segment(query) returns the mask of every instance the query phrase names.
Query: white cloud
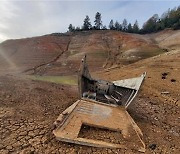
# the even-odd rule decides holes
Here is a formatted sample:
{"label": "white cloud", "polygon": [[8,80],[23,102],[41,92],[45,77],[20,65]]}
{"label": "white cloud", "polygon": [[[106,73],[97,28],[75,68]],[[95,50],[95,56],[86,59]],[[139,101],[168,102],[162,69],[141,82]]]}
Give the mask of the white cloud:
{"label": "white cloud", "polygon": [[94,24],[94,17],[96,12],[98,11],[102,13],[103,24],[105,24],[108,26],[110,19],[117,20],[121,22],[125,17],[130,22],[134,23],[137,18],[141,26],[147,19],[155,13],[161,13],[169,8],[173,8],[173,7],[178,5],[178,1],[176,2],[164,2],[160,1],[156,2],[148,1],[147,0],[141,1],[134,0],[128,1],[85,1],[46,1],[24,0],[26,1],[0,1],[0,11],[1,9],[0,18],[0,42],[6,39],[12,39],[16,38],[29,37],[51,33],[56,32],[63,32],[67,31],[68,25],[71,23],[76,26],[82,26],[85,15],[89,15],[92,24]]}

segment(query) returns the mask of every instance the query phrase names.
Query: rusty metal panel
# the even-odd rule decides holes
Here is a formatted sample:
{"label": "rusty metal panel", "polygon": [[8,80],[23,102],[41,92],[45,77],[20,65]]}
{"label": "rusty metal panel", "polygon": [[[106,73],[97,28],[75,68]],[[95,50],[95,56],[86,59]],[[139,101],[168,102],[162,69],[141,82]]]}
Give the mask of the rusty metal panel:
{"label": "rusty metal panel", "polygon": [[128,79],[120,80],[113,81],[113,83],[117,86],[119,86],[133,89],[138,90],[139,90],[140,87],[146,75],[146,72],[144,73],[139,77],[133,78]]}
{"label": "rusty metal panel", "polygon": [[[130,104],[137,94],[142,83],[145,77],[146,73],[142,74],[140,77],[122,80],[114,81],[113,82],[102,80],[96,80],[92,78],[89,72],[88,67],[86,63],[86,55],[82,61],[82,63],[79,74],[79,78],[78,82],[80,99],[60,114],[54,124],[55,128],[53,132],[57,139],[61,141],[73,143],[90,146],[112,148],[128,148],[135,149],[142,152],[145,152],[145,145],[142,139],[143,134],[140,129],[134,121],[126,110],[126,109]],[[94,127],[99,128],[103,128],[109,130],[118,132],[122,136],[118,138],[119,142],[117,143],[106,142],[101,140],[96,140],[88,138],[83,138],[79,136],[81,128],[83,124]]]}
{"label": "rusty metal panel", "polygon": [[[60,115],[57,121],[59,122],[55,122],[56,128],[53,132],[56,137],[58,140],[73,143],[85,145],[98,147],[121,148],[128,148],[135,149],[139,151],[144,152],[145,150],[145,145],[143,141],[142,140],[142,132],[130,116],[126,110],[122,107],[117,107],[104,104],[99,104],[99,103],[95,101],[79,100],[70,107]],[[122,144],[116,144],[102,141],[83,138],[78,137],[82,124],[86,124],[87,125],[101,128],[105,128],[114,131],[116,131],[122,134],[124,141]]]}
{"label": "rusty metal panel", "polygon": [[89,72],[87,63],[86,62],[86,55],[82,61],[82,64],[80,68],[79,75],[79,90],[80,100],[83,96],[83,98],[97,100],[95,101],[103,102],[109,104],[115,104],[120,106],[124,106],[126,108],[128,107],[136,96],[143,81],[146,75],[146,73],[144,73],[139,77],[122,80],[113,81],[97,80],[92,78]]}

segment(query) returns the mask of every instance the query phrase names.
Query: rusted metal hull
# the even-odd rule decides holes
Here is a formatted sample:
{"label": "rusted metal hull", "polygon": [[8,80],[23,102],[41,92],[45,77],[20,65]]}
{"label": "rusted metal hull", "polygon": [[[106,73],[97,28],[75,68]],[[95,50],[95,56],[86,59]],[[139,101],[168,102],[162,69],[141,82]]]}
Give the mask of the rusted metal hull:
{"label": "rusted metal hull", "polygon": [[[145,150],[145,145],[143,141],[142,140],[142,133],[140,129],[125,109],[124,107],[116,107],[112,105],[108,105],[94,101],[84,100],[79,100],[76,102],[62,113],[58,118],[55,124],[57,126],[55,130],[53,132],[57,139],[61,141],[96,147],[117,148],[123,148],[127,149],[128,148],[135,149],[139,151],[144,152]],[[115,144],[98,140],[94,140],[85,138],[82,138],[78,137],[81,128],[83,124],[96,127],[108,129],[114,131],[116,131],[122,134],[122,138],[120,140],[123,142],[119,144]]]}
{"label": "rusted metal hull", "polygon": [[146,75],[146,73],[144,73],[140,76],[139,77],[122,80],[113,81],[109,81],[93,79],[90,74],[88,68],[88,66],[86,62],[86,57],[82,60],[82,64],[80,69],[79,78],[79,92],[80,98],[84,98],[97,101],[99,102],[103,102],[109,104],[114,104],[118,106],[124,106],[125,108],[129,108],[128,107],[136,96],[144,79]]}
{"label": "rusted metal hull", "polygon": [[[53,132],[57,139],[61,141],[90,146],[98,147],[115,148],[126,148],[135,149],[142,152],[145,152],[145,145],[142,139],[143,134],[140,129],[134,121],[126,110],[126,109],[131,103],[137,94],[146,74],[142,74],[140,77],[128,79],[109,82],[110,81],[98,80],[92,79],[89,72],[86,62],[86,56],[82,61],[82,63],[79,74],[79,100],[62,112],[54,124],[55,128]],[[79,135],[81,128],[84,124],[88,126],[92,126],[96,128],[101,128],[118,132],[122,136],[116,139],[120,141],[118,143],[107,142],[100,140],[85,138],[80,137]]]}

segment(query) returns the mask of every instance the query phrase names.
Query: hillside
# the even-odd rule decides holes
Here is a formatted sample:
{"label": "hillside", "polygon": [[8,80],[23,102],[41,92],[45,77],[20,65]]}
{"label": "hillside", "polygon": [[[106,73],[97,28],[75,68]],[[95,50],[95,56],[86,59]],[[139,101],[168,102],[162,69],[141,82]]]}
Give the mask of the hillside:
{"label": "hillside", "polygon": [[[93,77],[109,80],[116,80],[135,77],[147,71],[147,76],[138,96],[128,110],[130,114],[143,132],[143,139],[146,145],[146,150],[145,154],[156,153],[171,153],[178,154],[180,150],[179,136],[180,136],[180,74],[180,31],[165,30],[158,33],[142,35],[125,33],[113,31],[93,31],[64,34],[56,34],[24,39],[6,41],[0,44],[1,51],[0,60],[0,137],[0,153],[78,153],[82,154],[91,153],[123,153],[128,154],[132,153],[139,154],[139,152],[129,149],[115,149],[90,147],[60,142],[56,140],[52,133],[52,125],[60,113],[72,104],[78,99],[78,94],[77,85],[69,79],[75,78],[79,67],[80,60],[86,52],[88,56],[89,66]],[[113,132],[100,132],[99,134],[97,129],[92,130],[85,128],[81,133],[84,135],[103,140],[114,141],[118,139]],[[39,82],[36,77],[44,78]],[[55,79],[55,83],[43,81],[50,81]],[[66,75],[71,78],[66,79]],[[26,75],[28,74],[34,74],[36,75]],[[59,77],[61,81],[57,81]],[[42,76],[35,76],[38,74]],[[33,76],[33,78],[28,77]]]}
{"label": "hillside", "polygon": [[[26,71],[29,73],[33,73],[40,74],[53,75],[75,73],[79,66],[79,63],[84,54],[88,54],[89,63],[92,70],[98,70],[102,68],[108,68],[112,67],[125,65],[131,63],[150,57],[167,52],[166,46],[161,47],[160,41],[162,41],[158,34],[154,35],[143,35],[133,34],[107,30],[108,31],[88,31],[71,33],[63,34],[54,34],[31,38],[14,40],[8,40],[0,44],[1,53],[0,60],[0,69],[6,68],[16,69],[21,72]],[[175,40],[179,35],[180,31],[172,32],[171,31],[165,35],[167,35],[172,37],[171,34],[175,35]]]}
{"label": "hillside", "polygon": [[[180,48],[178,40],[175,36],[180,37],[175,33],[167,31],[169,35],[164,33],[154,34],[156,36],[155,39],[159,42],[162,47],[167,47],[170,52],[167,53],[139,61],[135,63],[126,66],[103,71],[94,73],[94,76],[108,80],[113,80],[124,79],[134,77],[139,75],[144,72],[147,72],[147,75],[139,96],[129,110],[129,111],[142,130],[145,136],[146,145],[149,145],[147,153],[179,153],[180,149],[179,148],[180,124],[179,118],[180,114],[180,93],[179,95],[180,87]],[[157,146],[155,150],[149,151],[150,146],[153,142]]]}

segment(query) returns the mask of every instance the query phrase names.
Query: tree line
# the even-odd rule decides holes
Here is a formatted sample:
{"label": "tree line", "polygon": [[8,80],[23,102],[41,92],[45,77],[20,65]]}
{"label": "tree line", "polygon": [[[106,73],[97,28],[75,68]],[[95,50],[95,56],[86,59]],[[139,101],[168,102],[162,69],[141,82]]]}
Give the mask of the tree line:
{"label": "tree line", "polygon": [[156,14],[155,14],[151,17],[143,24],[142,28],[139,28],[139,25],[137,19],[134,24],[128,23],[127,19],[124,19],[122,23],[120,23],[117,21],[113,22],[115,21],[112,19],[111,19],[109,24],[108,27],[102,23],[102,18],[101,13],[97,12],[95,15],[94,25],[92,25],[90,19],[88,15],[86,15],[86,16],[81,27],[76,27],[71,24],[69,25],[68,30],[71,32],[77,31],[98,30],[108,30],[106,29],[121,31],[131,33],[138,33],[142,34],[155,32],[166,29],[167,28],[180,29],[180,5],[179,7],[172,9],[168,9],[168,11],[164,12],[160,17]]}

